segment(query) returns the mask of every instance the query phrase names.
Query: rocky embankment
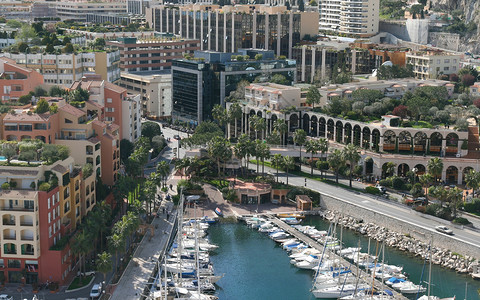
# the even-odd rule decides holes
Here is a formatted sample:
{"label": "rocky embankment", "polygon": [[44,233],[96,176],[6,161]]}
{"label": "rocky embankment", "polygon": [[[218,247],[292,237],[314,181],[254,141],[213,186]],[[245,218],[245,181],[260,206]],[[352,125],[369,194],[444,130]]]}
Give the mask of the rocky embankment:
{"label": "rocky embankment", "polygon": [[[386,246],[395,247],[403,251],[407,251],[417,256],[421,256],[423,259],[431,254],[428,252],[429,244],[415,239],[407,235],[404,235],[387,229],[372,223],[363,223],[363,221],[349,216],[342,217],[338,217],[339,213],[332,211],[325,211],[324,218],[332,222],[336,221],[341,225],[347,228],[368,236],[373,239],[381,242],[385,241]],[[459,273],[471,273],[473,265],[476,263],[476,258],[468,256],[462,256],[449,250],[436,247],[432,247],[432,263],[455,270]]]}

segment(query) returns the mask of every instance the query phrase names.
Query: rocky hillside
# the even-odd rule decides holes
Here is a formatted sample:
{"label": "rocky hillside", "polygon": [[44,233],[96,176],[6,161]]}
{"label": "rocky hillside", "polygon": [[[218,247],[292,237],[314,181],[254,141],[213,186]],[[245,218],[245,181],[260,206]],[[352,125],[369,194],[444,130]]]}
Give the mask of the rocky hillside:
{"label": "rocky hillside", "polygon": [[430,0],[431,8],[432,10],[442,12],[457,13],[459,18],[466,24],[473,22],[477,25],[477,30],[468,32],[462,32],[461,45],[460,51],[468,51],[476,54],[480,54],[480,43],[477,42],[480,41],[480,14],[477,12],[480,7],[480,0]]}

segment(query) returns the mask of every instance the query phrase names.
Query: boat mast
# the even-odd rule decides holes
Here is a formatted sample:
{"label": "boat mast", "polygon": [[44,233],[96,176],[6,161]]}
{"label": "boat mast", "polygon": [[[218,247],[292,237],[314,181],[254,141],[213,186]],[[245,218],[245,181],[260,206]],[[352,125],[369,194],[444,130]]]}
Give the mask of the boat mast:
{"label": "boat mast", "polygon": [[[384,264],[385,246],[385,240],[384,238],[382,245],[382,266],[381,283],[381,299],[383,299],[384,293],[384,269],[385,271]],[[372,289],[373,291],[373,286]]]}
{"label": "boat mast", "polygon": [[[373,299],[373,294],[374,290],[373,289],[375,281],[375,274],[377,265],[378,255],[379,246],[379,242],[377,240],[376,249],[375,259],[374,261],[372,275],[372,288],[371,295]],[[368,274],[368,263],[366,268],[367,272]]]}
{"label": "boat mast", "polygon": [[431,249],[433,245],[433,236],[432,234],[431,241],[429,247],[429,271],[428,288],[428,293],[427,291],[428,299],[430,300],[431,284],[431,280],[432,262],[432,249]]}
{"label": "boat mast", "polygon": [[194,209],[195,231],[194,229],[195,235],[195,256],[196,262],[197,282],[197,289],[199,297],[200,297],[200,291],[201,287],[200,282],[200,278],[199,257],[199,253],[198,236],[197,238],[198,230],[198,221],[196,218],[196,205],[194,202]]}

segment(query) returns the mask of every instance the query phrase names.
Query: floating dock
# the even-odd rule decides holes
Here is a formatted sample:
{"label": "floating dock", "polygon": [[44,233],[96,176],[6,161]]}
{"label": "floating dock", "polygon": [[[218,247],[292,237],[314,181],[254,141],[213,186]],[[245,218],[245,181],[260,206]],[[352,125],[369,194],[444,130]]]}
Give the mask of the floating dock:
{"label": "floating dock", "polygon": [[[325,247],[318,242],[294,228],[277,218],[271,215],[264,216],[271,221],[277,226],[283,230],[301,241],[305,244],[322,252]],[[352,273],[357,276],[358,272],[360,277],[371,277],[371,275],[367,273],[363,270],[356,266],[351,268]],[[383,285],[384,288],[388,288],[393,294],[395,299],[407,300],[408,298],[387,286]],[[351,263],[339,255],[333,253],[336,259],[339,259],[342,265],[346,266],[351,265]],[[374,279],[374,287],[380,290],[383,284],[378,280]]]}

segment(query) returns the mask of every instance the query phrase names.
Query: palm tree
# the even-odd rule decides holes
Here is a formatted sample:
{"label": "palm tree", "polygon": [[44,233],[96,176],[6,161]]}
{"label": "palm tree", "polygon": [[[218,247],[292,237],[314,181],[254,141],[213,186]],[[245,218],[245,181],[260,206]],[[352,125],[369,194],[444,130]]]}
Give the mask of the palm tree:
{"label": "palm tree", "polygon": [[391,177],[395,172],[395,170],[396,164],[392,162],[386,162],[388,163],[384,164],[382,168],[385,175],[387,178],[390,174]]}
{"label": "palm tree", "polygon": [[293,169],[295,166],[295,162],[293,158],[294,157],[286,156],[284,157],[283,158],[283,163],[282,161],[283,166],[286,170],[287,179],[286,183],[288,186],[289,172],[288,174],[289,169]]}
{"label": "palm tree", "polygon": [[157,164],[156,171],[160,176],[162,179],[162,184],[164,188],[166,186],[166,182],[170,173],[170,165],[165,161],[161,161]]}
{"label": "palm tree", "polygon": [[[72,242],[71,247],[74,255],[79,256],[80,260],[80,267],[81,277],[85,270],[85,257],[88,253],[90,250],[92,241],[91,237],[87,235],[86,231],[81,231],[81,232],[77,234],[73,240],[73,244]],[[82,271],[83,268],[83,273]]]}
{"label": "palm tree", "polygon": [[125,239],[123,235],[117,233],[113,233],[109,238],[109,243],[110,251],[114,252],[115,254],[115,270],[118,271],[118,255],[124,248],[125,243]]}
{"label": "palm tree", "polygon": [[434,181],[436,185],[437,183],[437,178],[442,175],[443,169],[444,167],[443,162],[440,158],[436,157],[434,157],[429,160],[427,164],[427,169],[429,173],[433,176],[434,176]]}
{"label": "palm tree", "polygon": [[242,112],[242,108],[238,103],[234,103],[230,106],[229,111],[230,120],[234,120],[235,139],[237,136],[237,120],[242,117],[243,111]]}
{"label": "palm tree", "polygon": [[230,144],[225,138],[216,136],[212,141],[207,144],[207,149],[209,154],[212,159],[216,160],[218,173],[219,178],[221,175],[220,169],[221,165],[221,162],[226,162],[231,159],[232,155],[232,150]]}
{"label": "palm tree", "polygon": [[478,188],[480,184],[480,174],[479,172],[475,172],[472,168],[465,176],[466,186],[473,189],[472,196],[473,197],[475,197],[475,190],[478,189]]}
{"label": "palm tree", "polygon": [[305,148],[306,152],[311,154],[311,158],[310,162],[311,168],[311,175],[313,175],[314,164],[313,161],[313,156],[319,152],[320,150],[319,140],[308,140],[305,145]]}
{"label": "palm tree", "polygon": [[[246,144],[249,139],[247,135],[246,134],[242,134],[235,145],[233,147],[233,154],[242,161],[243,160],[244,160],[246,156],[247,146]],[[242,165],[241,163],[242,169],[242,175],[244,172],[243,163]]]}
{"label": "palm tree", "polygon": [[285,134],[286,134],[288,130],[288,126],[284,119],[278,119],[274,122],[273,126],[274,130],[275,130],[280,133],[282,142],[282,145],[285,145]]}
{"label": "palm tree", "polygon": [[426,198],[428,204],[428,192],[430,185],[433,180],[433,178],[429,173],[425,173],[427,174],[424,174],[419,177],[419,181],[426,190],[425,194],[425,198]]}
{"label": "palm tree", "polygon": [[[268,144],[264,142],[261,141],[257,141],[256,146],[256,152],[257,158],[260,158],[262,162],[262,175],[264,178],[265,174],[264,169],[265,163],[265,159],[268,159],[270,156],[270,148]],[[257,160],[257,164],[258,166],[258,162]]]}
{"label": "palm tree", "polygon": [[457,217],[457,210],[458,206],[461,201],[463,196],[463,191],[456,187],[447,191],[447,199],[449,202],[450,207],[453,209],[453,218],[456,219]]}
{"label": "palm tree", "polygon": [[106,274],[112,270],[112,257],[110,253],[106,252],[101,252],[103,253],[98,254],[98,257],[96,261],[96,265],[97,271],[102,273],[104,276],[104,281],[106,281]]}
{"label": "palm tree", "polygon": [[[320,151],[322,155],[322,159],[324,160],[325,159],[325,155],[328,151],[328,144],[329,146],[328,140],[324,138],[320,138],[319,140],[318,138],[319,147],[319,151]],[[323,177],[323,170],[321,170],[321,173]]]}
{"label": "palm tree", "polygon": [[192,162],[192,160],[190,157],[186,157],[184,158],[175,160],[175,170],[183,170],[183,172],[181,172],[181,177],[183,180],[183,175],[187,175],[187,169],[191,166]]}
{"label": "palm tree", "polygon": [[[265,120],[262,118],[256,115],[254,115],[250,117],[249,122],[250,127],[255,133],[255,139],[258,140],[258,133],[263,127],[262,122],[265,123]],[[262,120],[264,121],[261,121]]]}
{"label": "palm tree", "polygon": [[281,154],[277,153],[278,154],[274,154],[271,160],[276,169],[276,182],[278,183],[279,168],[282,164],[283,158]]}
{"label": "palm tree", "polygon": [[301,170],[302,158],[301,156],[302,146],[305,144],[307,135],[305,131],[302,129],[297,129],[294,133],[294,138],[293,136],[294,142],[295,143],[296,143],[300,146],[299,150],[299,154],[300,168]]}
{"label": "palm tree", "polygon": [[349,185],[351,189],[352,186],[352,177],[354,168],[358,163],[361,158],[360,153],[359,155],[358,148],[353,144],[347,144],[349,145],[345,146],[342,153],[345,161],[348,161],[350,164]]}
{"label": "palm tree", "polygon": [[328,162],[331,168],[334,170],[336,178],[336,183],[338,183],[338,177],[340,168],[345,164],[345,162],[344,157],[342,153],[339,149],[335,149],[334,151],[329,154],[328,158]]}
{"label": "palm tree", "polygon": [[229,115],[225,108],[222,105],[218,104],[214,106],[212,110],[212,115],[213,119],[217,121],[220,126],[225,130],[225,133],[226,135],[226,131],[224,126],[228,123]]}

